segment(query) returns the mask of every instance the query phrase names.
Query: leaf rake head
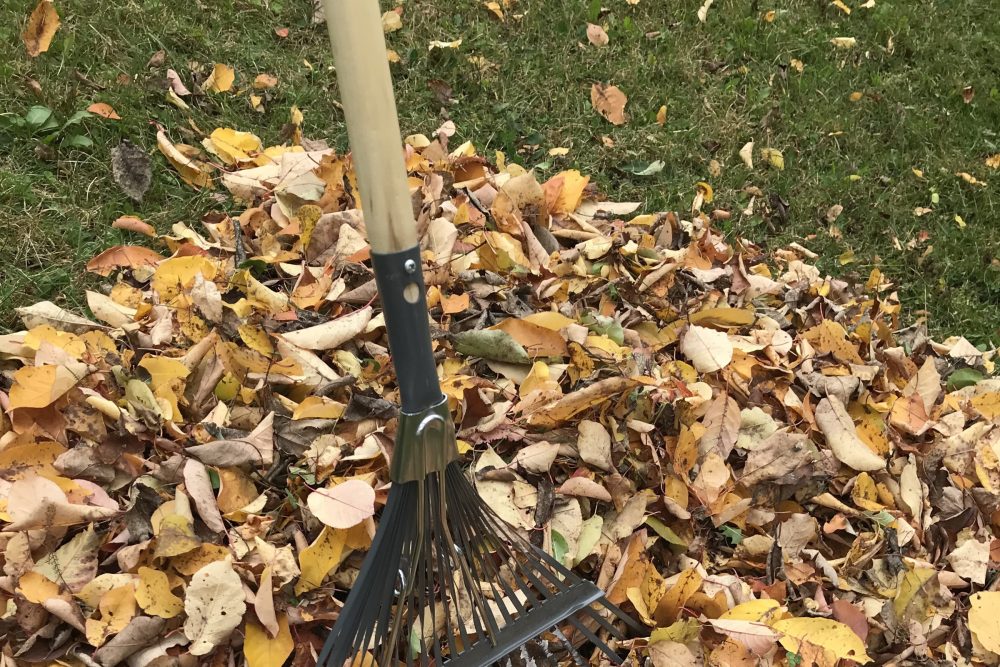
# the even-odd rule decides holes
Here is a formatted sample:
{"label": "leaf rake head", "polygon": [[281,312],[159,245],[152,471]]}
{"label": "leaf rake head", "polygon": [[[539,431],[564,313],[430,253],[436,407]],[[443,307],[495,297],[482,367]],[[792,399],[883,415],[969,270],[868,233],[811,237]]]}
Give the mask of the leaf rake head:
{"label": "leaf rake head", "polygon": [[524,664],[516,655],[530,656],[537,665],[588,664],[582,655],[589,645],[617,665],[622,659],[603,637],[625,639],[610,619],[615,616],[634,628],[636,623],[609,602],[595,585],[576,576],[553,557],[528,542],[488,507],[456,461],[452,461],[441,472],[432,472],[422,480],[393,484],[370,552],[317,663],[329,667],[444,665],[463,667]]}

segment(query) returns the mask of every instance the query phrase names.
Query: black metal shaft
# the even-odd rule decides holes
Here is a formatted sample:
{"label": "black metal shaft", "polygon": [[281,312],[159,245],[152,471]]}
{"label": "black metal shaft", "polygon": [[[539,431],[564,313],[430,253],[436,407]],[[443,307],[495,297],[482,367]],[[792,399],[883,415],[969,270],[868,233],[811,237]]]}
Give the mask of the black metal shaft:
{"label": "black metal shaft", "polygon": [[389,254],[372,253],[372,262],[382,303],[390,347],[400,392],[402,412],[420,413],[440,403],[443,398],[439,383],[431,342],[422,266],[419,246]]}

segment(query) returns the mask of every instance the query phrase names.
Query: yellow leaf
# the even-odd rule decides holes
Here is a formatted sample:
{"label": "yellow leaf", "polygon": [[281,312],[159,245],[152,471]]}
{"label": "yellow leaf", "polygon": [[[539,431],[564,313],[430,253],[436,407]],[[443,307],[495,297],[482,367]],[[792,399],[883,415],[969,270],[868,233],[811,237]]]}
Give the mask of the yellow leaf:
{"label": "yellow leaf", "polygon": [[200,545],[200,541],[195,537],[192,519],[178,514],[172,514],[165,517],[160,524],[157,532],[156,545],[154,552],[155,557],[162,558],[176,556],[194,550]]}
{"label": "yellow leaf", "polygon": [[968,614],[968,626],[980,644],[989,651],[993,653],[1000,653],[1000,592],[987,591],[976,593],[969,598],[971,605]]}
{"label": "yellow leaf", "polygon": [[724,612],[719,618],[722,620],[740,620],[756,622],[762,621],[766,622],[772,616],[780,609],[780,604],[776,600],[765,598],[750,601],[740,604]]}
{"label": "yellow leaf", "polygon": [[247,623],[244,641],[244,653],[248,667],[281,667],[294,648],[294,641],[290,632],[287,616],[283,615],[278,618],[279,631],[275,637],[271,638],[265,629],[259,623],[251,621]]}
{"label": "yellow leaf", "polygon": [[849,98],[851,102],[858,102],[863,98],[864,94],[859,91],[855,91],[850,94]]}
{"label": "yellow leaf", "polygon": [[656,121],[659,126],[664,126],[667,118],[667,106],[662,104],[656,115]]}
{"label": "yellow leaf", "polygon": [[37,604],[41,604],[47,599],[55,597],[59,594],[59,585],[53,582],[39,572],[29,571],[22,575],[18,581],[17,590],[29,601]]}
{"label": "yellow leaf", "polygon": [[838,257],[839,264],[843,266],[852,263],[856,261],[854,249],[849,249],[844,252]]}
{"label": "yellow leaf", "polygon": [[166,619],[173,618],[183,610],[183,601],[172,592],[168,576],[164,572],[147,567],[139,567],[138,574],[140,579],[136,587],[135,597],[139,605],[146,613]]}
{"label": "yellow leaf", "polygon": [[146,356],[137,364],[148,371],[151,377],[150,385],[154,392],[162,387],[169,387],[177,381],[182,380],[188,376],[190,371],[179,359],[160,356]]}
{"label": "yellow leaf", "polygon": [[985,162],[986,166],[992,169],[1000,169],[1000,153],[997,153],[986,158]]}
{"label": "yellow leaf", "polygon": [[847,49],[853,48],[856,44],[856,39],[852,37],[837,37],[830,39],[830,43],[834,45],[836,48]]}
{"label": "yellow leaf", "polygon": [[502,9],[501,5],[495,1],[483,2],[484,7],[494,15],[501,21],[505,21],[505,16]]}
{"label": "yellow leaf", "polygon": [[212,92],[227,92],[232,88],[235,77],[235,71],[227,65],[216,62],[212,72],[203,84],[203,88],[207,91]]}
{"label": "yellow leaf", "polygon": [[250,348],[267,357],[274,357],[274,349],[270,337],[261,327],[249,324],[243,324],[238,327],[237,331],[242,341]]}
{"label": "yellow leaf", "polygon": [[218,270],[217,265],[204,256],[197,255],[167,259],[159,264],[152,278],[151,286],[158,294],[161,301],[168,301],[187,288],[194,282],[196,276],[200,274],[206,281],[214,279]]}
{"label": "yellow leaf", "polygon": [[554,147],[549,150],[548,153],[551,156],[564,156],[568,154],[570,148],[564,147]]}
{"label": "yellow leaf", "polygon": [[235,166],[242,162],[254,161],[251,153],[257,153],[263,148],[261,140],[255,134],[235,130],[231,128],[216,128],[202,143],[207,150],[221,158],[226,164]]}
{"label": "yellow leaf", "polygon": [[230,550],[225,546],[210,544],[201,544],[195,549],[171,558],[170,563],[174,570],[183,575],[190,576],[209,563],[222,560],[231,555]]}
{"label": "yellow leaf", "polygon": [[350,529],[334,529],[325,525],[320,534],[312,544],[300,552],[299,556],[300,576],[295,588],[296,595],[315,589],[323,583],[324,578],[342,562],[344,556],[346,537]]}
{"label": "yellow leaf", "polygon": [[849,15],[851,14],[851,9],[841,0],[832,0],[831,4],[839,9],[846,14]]}
{"label": "yellow leaf", "polygon": [[74,358],[79,359],[86,351],[86,343],[73,333],[58,331],[46,323],[33,328],[25,335],[23,345],[37,352],[43,342],[48,343],[66,352]]}
{"label": "yellow leaf", "polygon": [[121,120],[121,117],[111,105],[101,102],[91,104],[87,107],[87,111],[99,116],[112,120]]}
{"label": "yellow leaf", "polygon": [[974,397],[970,400],[969,404],[984,420],[991,421],[1000,416],[1000,392],[995,391],[993,392],[986,392]]}
{"label": "yellow leaf", "polygon": [[245,269],[234,272],[231,278],[232,284],[242,290],[251,304],[255,307],[276,314],[288,309],[289,299],[286,294],[274,291],[265,286],[252,276],[249,270]]}
{"label": "yellow leaf", "polygon": [[14,383],[9,394],[10,401],[9,405],[10,409],[25,408],[43,408],[50,405],[75,386],[79,379],[71,370],[63,366],[46,365],[34,367],[22,367],[13,374]]}
{"label": "yellow leaf", "polygon": [[86,622],[86,634],[88,642],[95,647],[100,647],[110,635],[120,632],[129,622],[135,614],[136,602],[133,586],[129,584],[112,589],[103,595],[99,604],[100,619],[88,618]]}
{"label": "yellow leaf", "polygon": [[701,181],[701,182],[696,183],[696,190],[703,194],[705,203],[711,203],[714,198],[714,191],[711,185],[706,182]]}
{"label": "yellow leaf", "polygon": [[826,659],[826,664],[833,665],[838,659],[851,660],[862,665],[872,661],[865,651],[865,645],[849,626],[830,619],[814,617],[784,619],[775,623],[771,627],[784,635],[779,641],[784,648],[793,653],[801,654],[805,645],[810,645],[822,651]]}
{"label": "yellow leaf", "polygon": [[182,145],[174,145],[162,130],[157,132],[157,147],[178,172],[186,183],[197,190],[211,185],[211,167],[203,162],[185,154],[181,149]]}
{"label": "yellow leaf", "polygon": [[55,33],[60,25],[60,20],[53,3],[49,0],[41,0],[30,15],[28,22],[21,36],[29,56],[33,58],[48,50]]}
{"label": "yellow leaf", "polygon": [[764,15],[764,20],[768,23],[773,23],[776,17],[776,10],[768,10]]}
{"label": "yellow leaf", "polygon": [[962,216],[958,214],[954,214],[954,220],[957,225],[960,229],[964,229],[967,224],[964,220]]}
{"label": "yellow leaf", "polygon": [[554,331],[558,331],[572,324],[576,324],[576,321],[560,313],[553,311],[546,311],[529,315],[521,318],[522,321],[549,329]]}
{"label": "yellow leaf", "polygon": [[766,161],[773,167],[779,170],[783,170],[785,166],[783,155],[780,150],[772,148],[765,148],[761,150],[762,158]]}
{"label": "yellow leaf", "polygon": [[345,409],[344,405],[326,397],[314,396],[308,396],[294,410],[292,416],[292,420],[314,419],[339,419],[343,414]]}

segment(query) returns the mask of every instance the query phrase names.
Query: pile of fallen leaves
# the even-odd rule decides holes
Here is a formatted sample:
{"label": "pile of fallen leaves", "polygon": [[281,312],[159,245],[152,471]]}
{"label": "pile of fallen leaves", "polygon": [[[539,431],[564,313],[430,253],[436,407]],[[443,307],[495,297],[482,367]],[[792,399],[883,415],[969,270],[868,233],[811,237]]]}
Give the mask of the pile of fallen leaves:
{"label": "pile of fallen leaves", "polygon": [[[993,522],[1000,513],[1000,381],[991,378],[995,354],[958,337],[934,342],[921,327],[901,327],[897,296],[877,269],[861,286],[820,275],[802,245],[771,253],[714,229],[711,186],[696,185],[690,212],[642,213],[638,203],[605,202],[586,176],[570,169],[543,181],[499,153],[489,162],[468,142],[452,148],[450,122],[433,134],[406,137],[406,161],[423,253],[429,313],[440,380],[457,424],[461,450],[482,493],[503,518],[605,592],[648,629],[617,647],[652,665],[847,665],[891,658],[996,664],[1000,650],[1000,596]],[[103,290],[88,292],[89,317],[43,302],[19,311],[25,330],[0,337],[0,499],[4,665],[312,665],[367,552],[387,490],[398,398],[351,159],[301,136],[297,114],[290,144],[266,148],[253,134],[218,128],[202,142],[213,158],[158,133],[159,149],[192,187],[220,181],[247,209],[177,224],[150,244],[110,247],[87,266],[106,280]],[[156,236],[142,220],[122,217],[114,226]]]}

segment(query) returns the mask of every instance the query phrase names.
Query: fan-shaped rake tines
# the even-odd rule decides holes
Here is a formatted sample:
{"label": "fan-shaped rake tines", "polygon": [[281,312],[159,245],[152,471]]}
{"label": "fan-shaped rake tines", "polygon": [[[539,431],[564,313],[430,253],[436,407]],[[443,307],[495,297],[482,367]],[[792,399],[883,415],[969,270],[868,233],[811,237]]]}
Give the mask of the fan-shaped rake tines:
{"label": "fan-shaped rake tines", "polygon": [[530,544],[487,506],[455,461],[441,473],[432,473],[421,481],[393,485],[372,549],[320,657],[319,664],[329,667],[381,667],[439,665],[474,667],[495,664],[521,664],[516,656],[523,651],[538,665],[587,664],[582,654],[596,649],[616,664],[622,659],[603,637],[625,638],[610,620],[615,617],[636,628],[635,622],[608,602],[596,585],[579,578],[550,555]]}

